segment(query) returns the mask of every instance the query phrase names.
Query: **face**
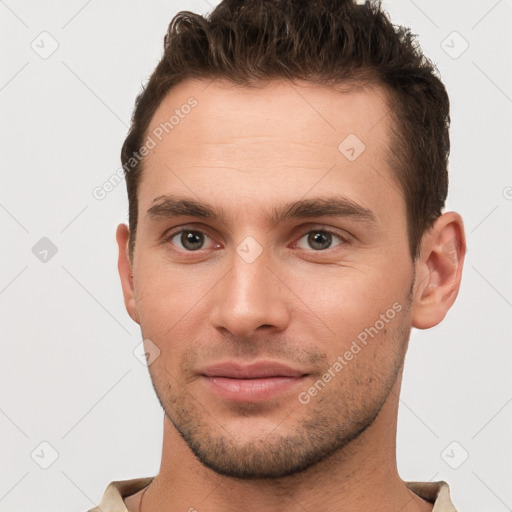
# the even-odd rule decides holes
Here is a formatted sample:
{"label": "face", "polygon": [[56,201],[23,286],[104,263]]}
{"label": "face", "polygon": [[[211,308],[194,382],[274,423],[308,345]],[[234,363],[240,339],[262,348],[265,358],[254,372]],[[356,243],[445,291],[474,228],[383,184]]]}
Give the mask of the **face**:
{"label": "face", "polygon": [[133,298],[127,308],[140,325],[149,353],[159,354],[149,366],[153,385],[166,414],[200,462],[219,473],[244,478],[279,477],[299,472],[328,457],[361,434],[372,423],[387,400],[402,365],[411,325],[411,292],[414,270],[408,247],[405,202],[388,161],[390,120],[383,91],[376,87],[340,93],[320,86],[274,82],[259,89],[237,88],[227,82],[186,82],[170,92],[156,112],[148,132],[156,143],[145,160],[143,175],[139,188],[139,219],[133,263]]}

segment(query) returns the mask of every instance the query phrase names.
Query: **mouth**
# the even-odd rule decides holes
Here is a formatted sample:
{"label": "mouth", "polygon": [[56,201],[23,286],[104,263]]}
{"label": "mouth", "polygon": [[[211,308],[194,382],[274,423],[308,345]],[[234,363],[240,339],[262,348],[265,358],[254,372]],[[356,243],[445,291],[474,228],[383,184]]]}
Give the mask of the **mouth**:
{"label": "mouth", "polygon": [[304,381],[308,373],[274,361],[261,361],[247,365],[242,365],[233,361],[229,361],[208,367],[200,372],[201,378],[213,393],[226,400],[237,402],[261,402],[269,400],[283,394]]}

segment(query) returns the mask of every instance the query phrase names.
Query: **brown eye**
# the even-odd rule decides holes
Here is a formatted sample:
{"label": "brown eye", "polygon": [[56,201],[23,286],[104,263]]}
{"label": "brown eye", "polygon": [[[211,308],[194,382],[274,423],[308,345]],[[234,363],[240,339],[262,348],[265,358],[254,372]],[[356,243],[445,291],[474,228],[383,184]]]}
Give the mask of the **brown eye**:
{"label": "brown eye", "polygon": [[204,246],[207,235],[201,231],[193,230],[182,230],[181,232],[175,233],[169,237],[169,241],[185,251],[195,251],[200,249]]}
{"label": "brown eye", "polygon": [[204,244],[204,235],[199,232],[186,231],[182,233],[180,240],[184,248],[191,250],[196,250],[201,248]]}
{"label": "brown eye", "polygon": [[308,242],[311,247],[316,250],[321,250],[329,248],[332,242],[332,234],[322,231],[316,232],[311,232],[308,237]]}
{"label": "brown eye", "polygon": [[[328,230],[316,229],[317,230],[312,230],[304,234],[297,245],[299,247],[303,249],[312,249],[315,251],[323,251],[329,249],[333,246],[333,242],[336,238],[342,243],[346,241],[339,235]],[[303,238],[304,240],[305,238],[307,247],[301,246]],[[335,245],[341,245],[339,243]]]}

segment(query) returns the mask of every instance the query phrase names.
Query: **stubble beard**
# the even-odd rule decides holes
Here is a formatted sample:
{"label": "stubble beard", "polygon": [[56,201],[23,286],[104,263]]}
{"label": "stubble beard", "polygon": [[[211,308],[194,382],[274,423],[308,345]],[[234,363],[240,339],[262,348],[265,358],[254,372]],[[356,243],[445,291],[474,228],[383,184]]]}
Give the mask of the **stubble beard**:
{"label": "stubble beard", "polygon": [[[303,472],[334,455],[342,452],[345,447],[361,436],[375,421],[389,396],[402,368],[409,339],[410,327],[405,316],[397,319],[398,323],[390,334],[394,338],[392,344],[394,348],[393,362],[377,374],[351,372],[347,375],[348,367],[344,369],[313,399],[306,405],[301,404],[294,395],[293,403],[289,403],[288,413],[282,422],[267,432],[249,441],[238,441],[236,434],[229,431],[229,425],[217,420],[215,415],[201,399],[184,390],[175,379],[165,380],[166,372],[162,372],[160,379],[151,372],[152,383],[163,410],[193,454],[204,466],[221,475],[247,480],[283,478]],[[285,418],[297,410],[303,413],[291,428],[282,428]],[[257,404],[242,405],[233,408],[238,417],[251,415],[251,405],[257,410]],[[411,293],[408,295],[403,313],[409,310],[411,303]],[[353,360],[350,364],[356,366],[357,362]]]}

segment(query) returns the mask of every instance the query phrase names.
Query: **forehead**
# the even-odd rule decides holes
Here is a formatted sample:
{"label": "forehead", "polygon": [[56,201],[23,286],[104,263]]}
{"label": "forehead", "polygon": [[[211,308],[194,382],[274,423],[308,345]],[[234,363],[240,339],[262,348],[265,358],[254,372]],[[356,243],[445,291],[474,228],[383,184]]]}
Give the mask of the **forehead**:
{"label": "forehead", "polygon": [[345,88],[342,92],[324,86],[303,82],[273,81],[259,87],[239,86],[224,80],[189,80],[178,85],[164,98],[153,117],[146,135],[154,141],[154,147],[144,161],[144,169],[139,191],[139,204],[146,211],[156,197],[177,191],[201,199],[227,199],[234,193],[243,200],[273,203],[281,196],[284,200],[306,195],[310,189],[324,195],[334,189],[361,203],[361,193],[372,196],[375,201],[383,194],[400,195],[398,183],[388,164],[389,151],[390,113],[383,88],[375,86]]}
{"label": "forehead", "polygon": [[[163,136],[171,134],[177,146],[188,136],[187,128],[192,126],[198,142],[229,142],[232,137],[273,137],[275,141],[293,138],[297,141],[308,140],[336,143],[344,135],[352,133],[358,135],[367,145],[377,141],[387,131],[390,120],[386,93],[383,87],[376,85],[340,85],[337,89],[302,81],[293,83],[283,80],[267,82],[257,86],[241,86],[225,80],[188,80],[179,84],[166,95],[155,112],[147,133],[164,130]],[[184,122],[189,117],[194,121]],[[187,149],[175,147],[180,150]]]}

